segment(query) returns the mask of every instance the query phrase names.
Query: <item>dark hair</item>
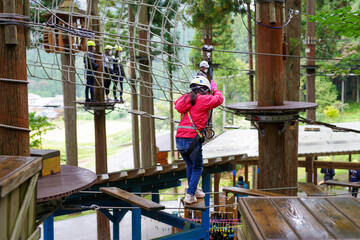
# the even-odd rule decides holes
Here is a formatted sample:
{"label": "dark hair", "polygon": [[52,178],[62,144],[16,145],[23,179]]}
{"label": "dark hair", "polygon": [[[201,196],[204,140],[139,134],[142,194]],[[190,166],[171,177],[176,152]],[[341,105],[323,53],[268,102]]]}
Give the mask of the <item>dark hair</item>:
{"label": "dark hair", "polygon": [[196,84],[192,84],[190,87],[192,91],[188,93],[187,94],[184,99],[185,102],[189,96],[190,97],[190,101],[192,105],[195,105],[197,97],[197,94],[204,95],[206,95],[208,92],[209,91],[208,87],[201,85]]}
{"label": "dark hair", "polygon": [[243,176],[239,176],[238,179],[238,181],[243,181]]}

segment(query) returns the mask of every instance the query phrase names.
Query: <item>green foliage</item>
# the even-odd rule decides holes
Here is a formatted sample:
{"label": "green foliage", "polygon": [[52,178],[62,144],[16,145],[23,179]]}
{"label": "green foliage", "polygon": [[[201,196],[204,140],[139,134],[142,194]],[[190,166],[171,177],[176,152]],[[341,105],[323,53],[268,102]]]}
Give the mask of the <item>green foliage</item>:
{"label": "green foliage", "polygon": [[318,105],[317,111],[322,112],[325,108],[325,107],[332,104],[337,100],[337,96],[338,94],[335,86],[329,78],[325,77],[316,77],[315,81],[316,87],[316,102]]}
{"label": "green foliage", "polygon": [[320,51],[316,53],[318,57],[322,57],[329,58],[333,57],[342,58],[339,61],[325,62],[319,64],[324,67],[320,70],[325,70],[333,73],[337,76],[344,76],[352,72],[359,74],[358,65],[358,60],[360,56],[358,52],[359,47],[358,40],[360,36],[360,28],[358,27],[360,23],[360,12],[358,9],[359,4],[353,4],[359,1],[333,1],[324,0],[316,2],[321,4],[315,16],[309,16],[309,21],[314,21],[317,23],[316,28],[316,35],[318,36],[320,43],[317,47]]}
{"label": "green foliage", "polygon": [[53,129],[55,125],[49,122],[47,117],[45,116],[36,116],[36,112],[31,112],[29,115],[29,123],[31,131],[30,136],[30,147],[33,148],[42,148],[42,135],[46,133],[49,130]]}
{"label": "green foliage", "polygon": [[239,5],[232,0],[194,0],[192,6],[185,12],[192,17],[191,18],[187,18],[189,26],[200,29],[204,27],[204,25],[212,25],[217,24],[219,25],[226,24],[231,13],[235,13],[239,12]]}
{"label": "green foliage", "polygon": [[329,119],[334,119],[334,118],[339,116],[339,110],[333,106],[331,104],[329,107],[328,105],[324,111],[323,111],[327,117],[331,118]]}

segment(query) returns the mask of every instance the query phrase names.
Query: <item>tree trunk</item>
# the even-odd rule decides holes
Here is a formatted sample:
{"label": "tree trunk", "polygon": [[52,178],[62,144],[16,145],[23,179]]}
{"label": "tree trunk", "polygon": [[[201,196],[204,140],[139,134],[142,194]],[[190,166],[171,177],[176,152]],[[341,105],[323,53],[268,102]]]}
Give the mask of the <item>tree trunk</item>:
{"label": "tree trunk", "polygon": [[[0,68],[0,143],[0,155],[26,156],[30,156],[29,123],[28,96],[27,80],[26,57],[25,36],[26,30],[23,26],[15,25],[0,25],[0,57],[1,61]],[[0,12],[24,15],[24,6],[22,0],[4,0],[0,2]],[[12,80],[19,80],[17,81],[10,81]]]}
{"label": "tree trunk", "polygon": [[[130,63],[130,73],[131,93],[132,91],[131,100],[131,104],[132,110],[138,110],[138,102],[137,83],[135,67],[136,67],[135,62],[135,56],[134,39],[130,39],[129,47]],[[140,156],[139,135],[139,120],[137,114],[132,114],[132,134],[133,154],[134,168],[141,168],[140,160]],[[128,16],[130,24],[129,25],[129,34],[131,37],[135,37],[134,25],[135,19],[132,5],[128,4]]]}
{"label": "tree trunk", "polygon": [[64,107],[64,120],[65,128],[66,150],[66,161],[67,165],[78,166],[77,147],[77,121],[76,106],[75,102],[76,98],[75,60],[75,57],[69,52],[61,54],[62,74],[63,97]]}

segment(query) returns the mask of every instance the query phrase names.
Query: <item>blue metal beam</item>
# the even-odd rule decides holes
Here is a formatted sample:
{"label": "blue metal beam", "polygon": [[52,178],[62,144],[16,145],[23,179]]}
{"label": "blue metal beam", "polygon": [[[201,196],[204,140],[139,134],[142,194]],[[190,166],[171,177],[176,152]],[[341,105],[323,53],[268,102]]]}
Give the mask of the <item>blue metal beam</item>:
{"label": "blue metal beam", "polygon": [[154,194],[152,196],[152,201],[156,203],[160,203],[160,195],[158,193],[160,192],[157,190],[151,192],[156,193],[158,194]]}
{"label": "blue metal beam", "polygon": [[44,221],[43,226],[44,227],[43,232],[44,236],[44,240],[54,240],[54,215],[52,214]]}
{"label": "blue metal beam", "polygon": [[[208,208],[210,205],[210,194],[207,194],[204,199],[205,201],[205,206],[207,207],[205,211],[202,211],[201,216],[201,224],[204,230],[204,239],[209,239],[209,235],[210,219],[210,215],[209,208]],[[210,174],[206,173],[203,173],[202,176],[202,187],[204,192],[210,192],[210,183],[211,179],[210,178]]]}
{"label": "blue metal beam", "polygon": [[176,216],[166,212],[162,211],[147,211],[143,209],[142,208],[141,213],[141,214],[148,217],[153,219],[164,223],[180,229],[191,229],[198,228],[201,226],[200,225],[182,218]]}
{"label": "blue metal beam", "polygon": [[205,237],[204,239],[204,229],[202,228],[198,228],[190,230],[174,234],[158,238],[153,238],[156,239],[160,239],[165,240],[163,239],[170,240],[182,240],[186,239],[187,240],[206,239]]}
{"label": "blue metal beam", "polygon": [[114,213],[113,214],[114,218],[113,225],[113,239],[115,240],[119,240],[120,238],[120,231],[119,224],[120,222],[123,218],[127,212],[127,210],[123,210],[119,211],[118,209],[114,209]]}

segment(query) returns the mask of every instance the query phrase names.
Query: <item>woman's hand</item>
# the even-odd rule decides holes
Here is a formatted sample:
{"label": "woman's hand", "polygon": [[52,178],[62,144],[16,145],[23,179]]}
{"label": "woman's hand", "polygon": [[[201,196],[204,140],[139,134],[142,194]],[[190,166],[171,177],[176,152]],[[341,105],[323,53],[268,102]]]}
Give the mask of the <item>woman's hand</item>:
{"label": "woman's hand", "polygon": [[211,81],[211,89],[213,90],[217,89],[217,85],[212,79]]}

